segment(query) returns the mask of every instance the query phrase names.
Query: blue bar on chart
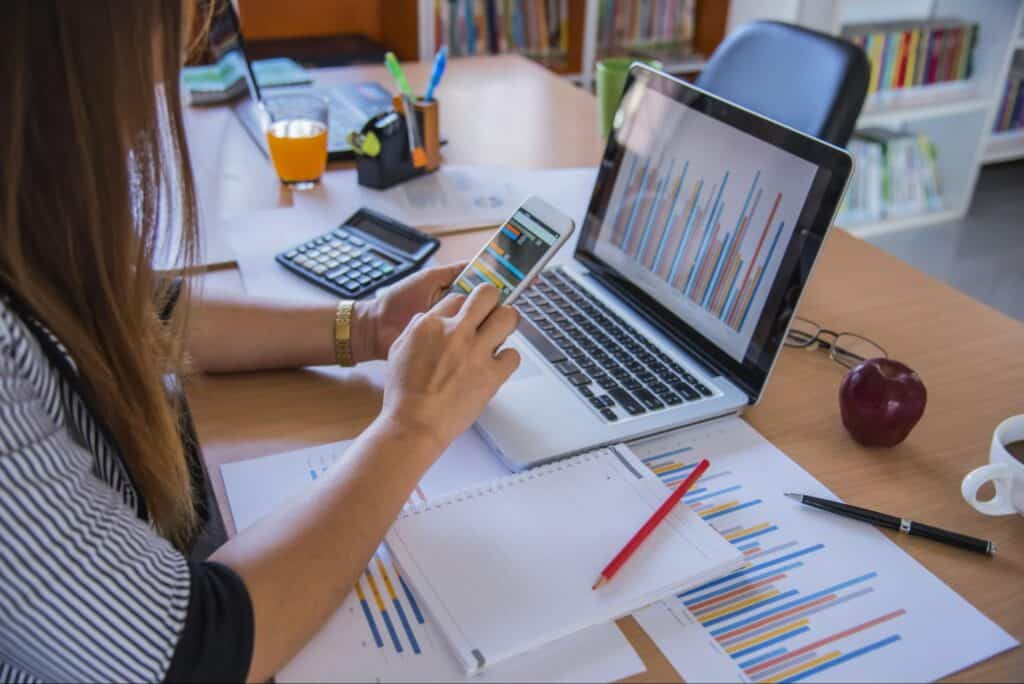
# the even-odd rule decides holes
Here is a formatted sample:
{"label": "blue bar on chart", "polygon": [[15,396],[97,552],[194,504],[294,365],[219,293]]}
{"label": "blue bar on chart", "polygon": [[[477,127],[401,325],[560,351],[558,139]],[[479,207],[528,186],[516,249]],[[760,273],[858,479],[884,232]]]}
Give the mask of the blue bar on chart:
{"label": "blue bar on chart", "polygon": [[[878,573],[871,571],[810,589],[806,585],[820,563],[826,562],[823,543],[802,544],[797,540],[781,538],[781,526],[768,520],[758,520],[762,499],[743,495],[744,488],[728,470],[715,468],[715,462],[683,501],[710,523],[745,556],[743,568],[679,595],[677,600],[753,682],[800,681],[898,643],[902,636],[890,626],[908,611],[895,605],[869,619],[821,633],[816,615],[873,596]],[[692,446],[678,446],[651,454],[639,454],[643,462],[669,487],[693,468],[700,459]],[[725,256],[720,269],[728,268]],[[763,234],[757,250],[766,242]],[[747,285],[748,294],[757,286]]]}
{"label": "blue bar on chart", "polygon": [[[690,170],[690,160],[662,157],[659,162],[628,151],[622,189],[609,212],[607,240],[737,333],[749,319],[747,315],[763,284],[772,277],[765,273],[775,256],[786,222],[775,220],[784,193],[776,193],[767,217],[755,218],[762,209],[762,200],[767,194],[760,169],[754,172],[749,186],[745,185],[741,194],[731,189],[730,181],[737,175],[727,169],[720,179],[707,179]],[[726,196],[734,196],[735,206],[728,206]]]}

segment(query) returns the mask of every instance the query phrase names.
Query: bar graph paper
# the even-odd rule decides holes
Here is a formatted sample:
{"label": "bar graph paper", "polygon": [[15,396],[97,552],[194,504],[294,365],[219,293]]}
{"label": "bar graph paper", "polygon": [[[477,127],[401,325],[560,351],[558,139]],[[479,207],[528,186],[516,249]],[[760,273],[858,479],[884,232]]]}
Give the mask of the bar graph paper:
{"label": "bar graph paper", "polygon": [[[930,647],[936,619],[945,624],[970,624],[991,634],[1000,631],[871,527],[804,510],[784,497],[785,486],[801,492],[819,485],[739,419],[730,419],[725,426],[701,427],[644,440],[630,447],[670,488],[677,486],[704,456],[712,465],[683,500],[745,555],[744,568],[679,595],[649,610],[672,614],[671,630],[652,630],[646,610],[639,618],[671,660],[674,647],[666,645],[666,632],[686,642],[685,662],[718,668],[717,672],[679,670],[686,680],[703,681],[722,678],[755,682],[850,681],[933,679],[964,665],[931,675],[917,669],[910,678],[897,674]],[[851,535],[867,545],[850,544]]]}

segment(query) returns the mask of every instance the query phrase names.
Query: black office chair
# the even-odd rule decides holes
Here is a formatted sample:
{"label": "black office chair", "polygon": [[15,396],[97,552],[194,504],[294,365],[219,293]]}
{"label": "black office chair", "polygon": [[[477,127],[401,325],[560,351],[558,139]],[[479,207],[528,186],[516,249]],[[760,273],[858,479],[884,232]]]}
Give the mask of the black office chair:
{"label": "black office chair", "polygon": [[869,80],[870,68],[865,52],[856,45],[836,37],[788,24],[770,21],[755,21],[740,27],[721,43],[696,81],[696,85],[714,94],[838,146],[845,147],[851,136],[865,99]]}

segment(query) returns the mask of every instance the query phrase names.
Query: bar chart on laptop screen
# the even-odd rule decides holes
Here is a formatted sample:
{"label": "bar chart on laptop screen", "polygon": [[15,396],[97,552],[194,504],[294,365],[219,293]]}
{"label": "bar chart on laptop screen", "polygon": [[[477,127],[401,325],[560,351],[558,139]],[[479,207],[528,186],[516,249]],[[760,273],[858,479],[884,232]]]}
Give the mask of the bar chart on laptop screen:
{"label": "bar chart on laptop screen", "polygon": [[650,287],[663,303],[695,323],[698,329],[740,359],[745,352],[818,168],[787,152],[693,110],[664,104],[665,97],[649,91],[634,117],[635,121],[621,133],[626,148],[605,214],[598,242],[598,252]]}

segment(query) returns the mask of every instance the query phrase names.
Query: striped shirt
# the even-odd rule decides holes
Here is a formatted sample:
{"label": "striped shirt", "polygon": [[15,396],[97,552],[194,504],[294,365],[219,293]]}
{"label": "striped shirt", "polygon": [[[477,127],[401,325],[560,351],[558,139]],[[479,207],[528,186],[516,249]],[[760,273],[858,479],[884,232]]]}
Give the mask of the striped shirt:
{"label": "striped shirt", "polygon": [[54,350],[70,361],[62,344],[39,327],[31,327],[7,304],[0,302],[0,681],[92,681],[243,680],[247,674],[252,651],[253,621],[251,602],[241,578],[221,564],[189,561],[148,524],[143,500],[115,446],[109,443],[74,385],[51,360]]}

